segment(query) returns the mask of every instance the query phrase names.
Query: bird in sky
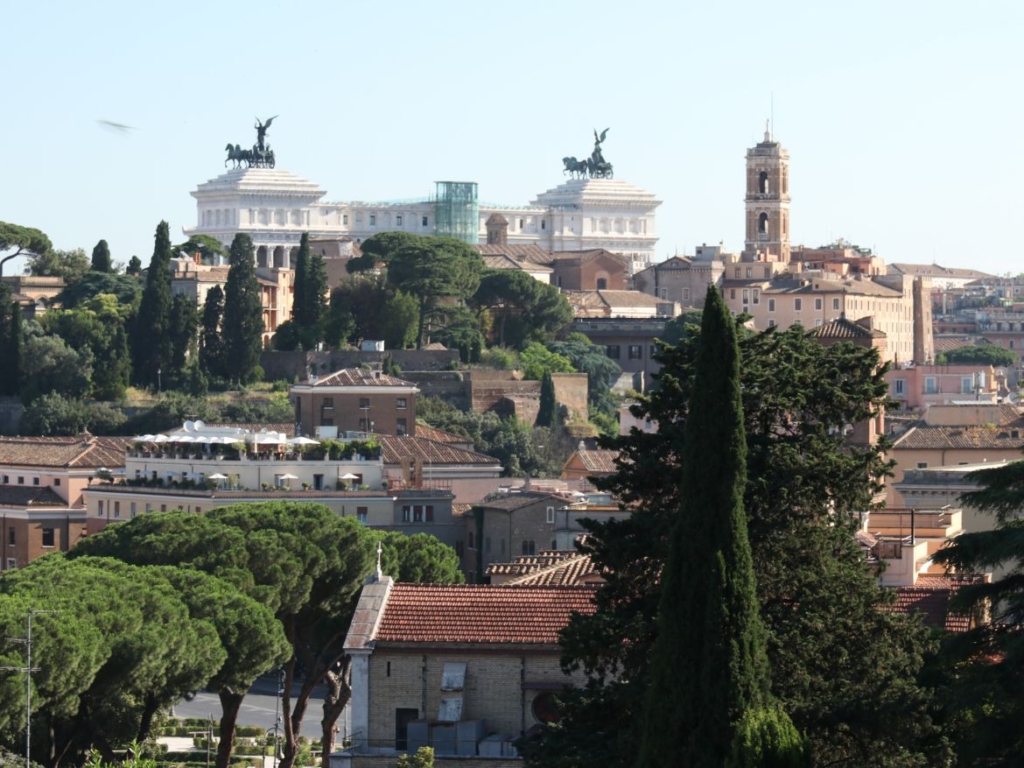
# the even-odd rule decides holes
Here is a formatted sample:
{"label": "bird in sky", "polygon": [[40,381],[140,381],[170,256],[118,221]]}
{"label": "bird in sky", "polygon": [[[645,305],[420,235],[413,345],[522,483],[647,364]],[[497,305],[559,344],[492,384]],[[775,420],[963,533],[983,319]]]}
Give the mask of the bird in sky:
{"label": "bird in sky", "polygon": [[98,119],[96,122],[102,127],[108,130],[116,132],[126,133],[137,129],[132,126],[121,123],[103,119]]}

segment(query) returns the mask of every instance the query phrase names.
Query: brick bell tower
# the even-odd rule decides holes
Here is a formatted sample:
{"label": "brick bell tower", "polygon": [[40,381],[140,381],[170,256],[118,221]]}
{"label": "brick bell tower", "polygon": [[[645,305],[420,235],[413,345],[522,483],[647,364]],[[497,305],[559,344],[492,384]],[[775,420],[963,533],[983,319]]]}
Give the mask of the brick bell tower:
{"label": "brick bell tower", "polygon": [[746,173],[747,177],[745,203],[746,224],[745,229],[745,255],[751,257],[758,252],[760,260],[786,262],[790,261],[790,238],[789,153],[773,140],[767,121],[764,140],[748,150],[746,156]]}

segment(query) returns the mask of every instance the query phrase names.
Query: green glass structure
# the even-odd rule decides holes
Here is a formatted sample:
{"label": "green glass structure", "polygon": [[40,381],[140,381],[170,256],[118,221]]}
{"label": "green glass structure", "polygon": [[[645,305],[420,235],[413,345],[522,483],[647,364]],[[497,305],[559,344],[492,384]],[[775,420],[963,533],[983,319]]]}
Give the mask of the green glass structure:
{"label": "green glass structure", "polygon": [[452,237],[473,245],[478,244],[480,227],[477,183],[471,182],[437,181],[436,186],[435,209],[436,235]]}

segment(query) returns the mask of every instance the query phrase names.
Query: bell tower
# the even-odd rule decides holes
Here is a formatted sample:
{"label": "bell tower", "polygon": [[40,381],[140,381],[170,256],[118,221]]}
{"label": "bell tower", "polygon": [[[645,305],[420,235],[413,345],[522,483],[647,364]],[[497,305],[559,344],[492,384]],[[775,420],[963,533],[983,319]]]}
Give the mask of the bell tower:
{"label": "bell tower", "polygon": [[748,150],[746,156],[746,173],[747,177],[745,203],[746,224],[745,229],[745,255],[768,261],[788,262],[790,258],[789,185],[789,153],[772,137],[769,125],[766,121],[764,140]]}

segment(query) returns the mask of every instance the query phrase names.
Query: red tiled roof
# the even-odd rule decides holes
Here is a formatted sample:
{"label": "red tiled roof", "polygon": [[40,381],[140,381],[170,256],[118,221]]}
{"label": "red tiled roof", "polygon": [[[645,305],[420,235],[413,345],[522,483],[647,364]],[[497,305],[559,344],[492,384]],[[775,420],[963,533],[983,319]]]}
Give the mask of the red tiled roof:
{"label": "red tiled roof", "polygon": [[453,517],[460,517],[465,515],[472,509],[474,505],[470,503],[452,503],[452,513]]}
{"label": "red tiled roof", "polygon": [[[994,426],[983,425],[973,426],[931,426],[921,423],[910,428],[896,439],[893,445],[894,449],[912,450],[931,449],[1004,449],[1018,451],[1024,449],[1024,418],[1009,424]],[[1012,436],[1015,431],[1017,436]]]}
{"label": "red tiled roof", "polygon": [[591,472],[614,473],[618,469],[615,464],[615,459],[619,457],[619,452],[614,450],[599,449],[595,450],[577,450],[576,454],[586,470]]}
{"label": "red tiled roof", "polygon": [[868,328],[845,318],[840,318],[813,329],[811,333],[819,338],[832,339],[860,339],[885,338],[886,334],[880,330]]}
{"label": "red tiled roof", "polygon": [[513,563],[494,563],[488,566],[486,573],[490,576],[513,576],[507,581],[503,582],[502,586],[568,586],[592,583],[600,577],[589,555],[583,555],[574,550],[544,550],[539,555],[519,557]]}
{"label": "red tiled roof", "polygon": [[105,467],[114,468],[125,466],[125,451],[131,439],[119,437],[97,437],[89,435],[71,437],[0,437],[0,465],[15,466],[80,469]]}
{"label": "red tiled roof", "polygon": [[950,611],[948,607],[949,600],[963,584],[968,583],[963,580],[952,579],[946,576],[926,574],[918,577],[916,586],[896,587],[897,598],[892,610],[904,614],[921,613],[925,625],[951,632],[960,633],[969,631],[972,627],[971,616]]}
{"label": "red tiled roof", "polygon": [[471,438],[460,435],[435,428],[421,422],[417,422],[416,427],[417,436],[438,442],[445,443],[467,443],[472,444],[473,440]]}
{"label": "red tiled roof", "polygon": [[384,465],[400,464],[403,458],[413,458],[429,464],[501,464],[498,460],[490,456],[417,436],[375,435],[381,442]]}
{"label": "red tiled roof", "polygon": [[552,253],[537,245],[532,244],[522,245],[510,245],[488,244],[473,246],[482,256],[506,256],[518,261],[527,261],[537,264],[549,264],[553,259]]}
{"label": "red tiled roof", "polygon": [[57,507],[64,508],[68,506],[67,502],[48,486],[44,487],[22,486],[0,486],[0,506],[21,508],[38,507]]}
{"label": "red tiled roof", "polygon": [[594,588],[588,587],[555,587],[467,585],[407,584],[395,584],[388,599],[376,638],[380,642],[515,644],[557,644],[559,631],[565,627],[574,612],[588,614],[596,610],[593,601]]}
{"label": "red tiled roof", "polygon": [[392,386],[407,387],[413,387],[413,383],[379,372],[356,368],[338,370],[327,376],[318,378],[315,382],[310,382],[313,387],[345,386],[369,386],[388,387]]}

